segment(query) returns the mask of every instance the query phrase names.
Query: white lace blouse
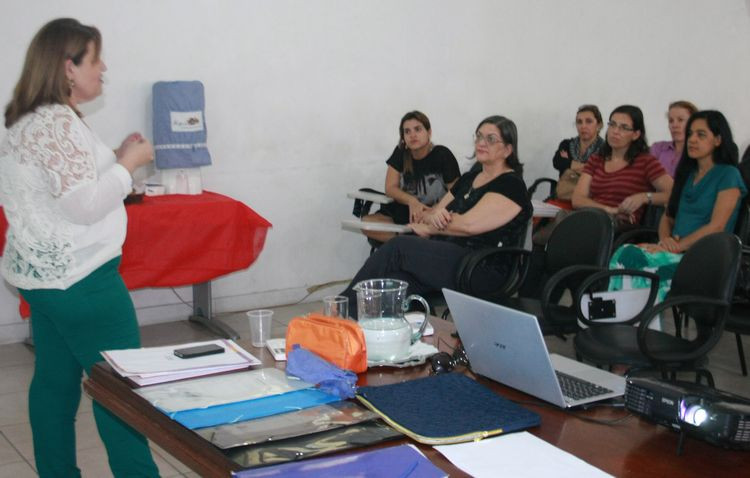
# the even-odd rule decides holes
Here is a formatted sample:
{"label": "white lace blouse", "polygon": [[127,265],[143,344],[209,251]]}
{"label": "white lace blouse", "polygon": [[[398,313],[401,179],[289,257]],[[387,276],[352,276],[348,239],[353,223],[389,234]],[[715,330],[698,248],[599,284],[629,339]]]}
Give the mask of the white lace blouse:
{"label": "white lace blouse", "polygon": [[66,289],[112,258],[120,255],[126,232],[127,218],[122,199],[132,190],[132,179],[128,171],[116,162],[116,155],[85,124],[68,105],[44,105],[24,116],[11,127],[0,145],[0,200],[9,223],[0,272],[10,284],[23,289],[56,288]]}

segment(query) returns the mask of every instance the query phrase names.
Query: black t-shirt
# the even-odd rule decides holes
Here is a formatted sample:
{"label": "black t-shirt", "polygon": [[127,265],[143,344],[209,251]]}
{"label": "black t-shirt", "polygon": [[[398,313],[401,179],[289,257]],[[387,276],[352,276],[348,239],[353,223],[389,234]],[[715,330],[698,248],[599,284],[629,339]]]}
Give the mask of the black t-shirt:
{"label": "black t-shirt", "polygon": [[412,172],[404,174],[404,156],[405,150],[397,146],[386,163],[401,173],[400,187],[404,191],[418,198],[421,203],[431,206],[439,202],[448,190],[447,185],[460,176],[460,171],[458,163],[455,157],[449,149],[437,144],[422,160],[412,160]]}
{"label": "black t-shirt", "polygon": [[522,240],[520,236],[525,229],[533,211],[525,184],[521,177],[514,173],[506,173],[501,175],[484,185],[476,189],[471,186],[480,171],[465,173],[456,183],[451,190],[454,200],[447,205],[447,211],[463,214],[477,204],[484,194],[491,192],[501,194],[517,204],[521,207],[521,212],[509,222],[498,228],[475,236],[467,237],[445,236],[447,240],[472,248],[485,247],[495,247],[499,244],[516,245]]}

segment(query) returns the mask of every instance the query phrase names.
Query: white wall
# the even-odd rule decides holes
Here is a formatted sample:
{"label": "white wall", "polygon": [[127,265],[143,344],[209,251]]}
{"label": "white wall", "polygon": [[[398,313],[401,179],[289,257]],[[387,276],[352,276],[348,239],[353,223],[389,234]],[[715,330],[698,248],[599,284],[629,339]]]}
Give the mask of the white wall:
{"label": "white wall", "polygon": [[[472,152],[471,134],[479,119],[498,112],[515,120],[520,131],[520,153],[528,179],[552,174],[551,157],[560,139],[574,135],[574,111],[581,103],[597,103],[605,114],[621,103],[639,104],[645,112],[649,140],[668,139],[665,116],[667,102],[689,98],[701,107],[721,109],[729,118],[742,149],[750,139],[750,61],[750,0],[664,0],[492,1],[403,0],[359,1],[226,0],[36,1],[3,0],[0,10],[0,103],[6,103],[19,74],[25,50],[33,34],[49,19],[67,15],[99,27],[104,36],[104,58],[109,68],[103,97],[84,108],[89,123],[106,142],[116,145],[127,132],[140,129],[150,136],[150,87],[156,80],[201,80],[206,86],[208,142],[215,163],[203,171],[204,187],[245,202],[274,224],[261,257],[251,268],[214,282],[215,309],[221,311],[287,303],[302,299],[310,285],[350,278],[367,255],[365,240],[337,227],[352,206],[343,193],[360,186],[382,186],[386,160],[397,140],[397,124],[404,111],[417,108],[430,115],[434,139],[463,159]],[[168,290],[145,290],[134,293],[141,323],[170,320],[184,316],[189,310]],[[20,341],[27,330],[19,318],[11,287],[0,288],[0,343]],[[190,290],[182,287],[177,293],[189,300]]]}

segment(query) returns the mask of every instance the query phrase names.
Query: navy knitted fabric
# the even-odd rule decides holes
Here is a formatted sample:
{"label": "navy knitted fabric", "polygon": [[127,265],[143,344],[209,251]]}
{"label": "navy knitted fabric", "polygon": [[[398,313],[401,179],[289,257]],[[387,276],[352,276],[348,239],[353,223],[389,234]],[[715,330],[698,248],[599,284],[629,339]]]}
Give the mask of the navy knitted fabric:
{"label": "navy knitted fabric", "polygon": [[433,438],[444,438],[486,431],[502,429],[504,433],[521,430],[541,424],[539,415],[504,398],[468,377],[458,373],[442,374],[391,385],[360,387],[358,393],[392,421],[416,434]]}

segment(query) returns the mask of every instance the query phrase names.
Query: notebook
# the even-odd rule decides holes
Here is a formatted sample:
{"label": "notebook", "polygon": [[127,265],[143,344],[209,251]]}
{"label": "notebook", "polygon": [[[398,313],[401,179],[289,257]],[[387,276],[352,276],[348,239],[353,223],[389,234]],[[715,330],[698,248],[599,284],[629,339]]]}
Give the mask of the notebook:
{"label": "notebook", "polygon": [[[568,408],[606,399],[623,396],[625,388],[625,378],[556,354],[549,354],[536,317],[530,314],[469,296],[447,289],[442,290],[474,372],[561,407]],[[563,388],[573,387],[565,396]]]}
{"label": "notebook", "polygon": [[541,420],[538,414],[508,400],[463,374],[453,373],[435,375],[393,384],[377,386],[365,386],[358,389],[357,399],[384,419],[391,426],[418,442],[431,445],[457,443],[482,439],[490,436],[522,430],[539,425]]}

